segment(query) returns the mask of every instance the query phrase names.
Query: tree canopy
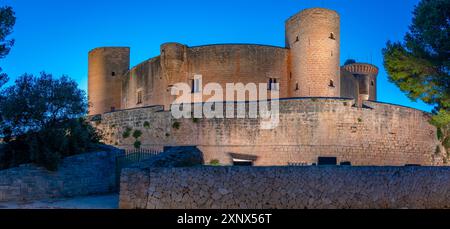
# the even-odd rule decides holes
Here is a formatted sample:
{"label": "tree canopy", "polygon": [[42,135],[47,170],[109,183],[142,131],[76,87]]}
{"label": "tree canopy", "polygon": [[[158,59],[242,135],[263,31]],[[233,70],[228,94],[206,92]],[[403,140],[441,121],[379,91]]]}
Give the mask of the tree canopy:
{"label": "tree canopy", "polygon": [[[5,7],[0,7],[0,59],[4,58],[7,54],[9,54],[11,48],[14,44],[14,40],[13,39],[7,40],[7,37],[12,33],[16,20],[15,14],[11,7],[7,6],[3,6]],[[7,75],[4,72],[3,74],[0,66],[0,87],[5,84],[8,79]]]}
{"label": "tree canopy", "polygon": [[87,113],[88,105],[86,94],[75,82],[66,76],[55,78],[50,74],[42,73],[38,77],[26,74],[18,78],[13,85],[1,91],[2,98],[0,102],[1,118],[1,134],[7,144],[5,157],[0,159],[4,163],[3,168],[25,163],[33,162],[44,166],[51,170],[55,170],[61,158],[80,153],[93,148],[99,141],[99,135],[84,119]]}
{"label": "tree canopy", "polygon": [[388,42],[386,47],[383,51],[384,59],[384,64],[389,76],[389,80],[397,85],[411,99],[415,101],[420,100],[435,107],[432,122],[435,125],[444,133],[444,143],[450,144],[450,134],[449,130],[450,120],[450,13],[450,1],[446,0],[422,0],[415,8],[413,15],[413,21],[409,28],[409,32],[405,35],[403,42]]}

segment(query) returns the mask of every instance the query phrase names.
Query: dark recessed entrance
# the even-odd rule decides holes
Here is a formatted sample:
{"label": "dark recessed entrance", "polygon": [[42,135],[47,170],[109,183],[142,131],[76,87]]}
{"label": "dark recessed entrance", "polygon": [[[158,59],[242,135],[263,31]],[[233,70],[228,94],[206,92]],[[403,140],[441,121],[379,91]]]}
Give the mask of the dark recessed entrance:
{"label": "dark recessed entrance", "polygon": [[230,156],[232,160],[234,166],[253,166],[255,161],[257,160],[257,156],[245,154],[231,153],[229,153]]}
{"label": "dark recessed entrance", "polygon": [[253,166],[253,161],[233,161],[233,166]]}
{"label": "dark recessed entrance", "polygon": [[318,160],[318,165],[337,165],[337,158],[335,157],[319,157]]}

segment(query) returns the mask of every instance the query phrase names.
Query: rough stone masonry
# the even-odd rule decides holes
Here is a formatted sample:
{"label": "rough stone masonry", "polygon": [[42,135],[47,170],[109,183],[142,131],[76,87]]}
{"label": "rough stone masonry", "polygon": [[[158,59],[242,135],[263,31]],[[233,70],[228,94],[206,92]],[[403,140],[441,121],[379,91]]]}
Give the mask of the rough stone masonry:
{"label": "rough stone masonry", "polygon": [[127,169],[123,171],[121,179],[120,202],[120,208],[131,209],[137,208],[142,209],[362,209],[371,208],[382,209],[386,208],[433,209],[450,208],[450,167],[334,167],[202,167],[178,168]]}

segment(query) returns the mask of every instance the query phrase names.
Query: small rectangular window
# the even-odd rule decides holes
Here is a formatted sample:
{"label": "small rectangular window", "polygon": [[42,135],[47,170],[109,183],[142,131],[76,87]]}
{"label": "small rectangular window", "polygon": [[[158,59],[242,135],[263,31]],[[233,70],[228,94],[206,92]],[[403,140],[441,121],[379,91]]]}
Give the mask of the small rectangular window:
{"label": "small rectangular window", "polygon": [[114,71],[110,74],[113,76],[117,75],[116,74]]}

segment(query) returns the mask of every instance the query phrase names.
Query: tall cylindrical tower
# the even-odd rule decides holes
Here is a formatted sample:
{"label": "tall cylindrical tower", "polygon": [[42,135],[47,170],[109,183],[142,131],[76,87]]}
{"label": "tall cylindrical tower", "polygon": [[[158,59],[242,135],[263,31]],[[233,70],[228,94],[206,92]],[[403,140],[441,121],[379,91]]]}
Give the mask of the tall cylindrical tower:
{"label": "tall cylindrical tower", "polygon": [[177,83],[186,83],[187,79],[185,74],[183,74],[183,67],[185,62],[186,56],[185,57],[187,47],[182,44],[173,42],[171,43],[166,43],[161,45],[161,66],[163,70],[163,74],[165,75],[167,82],[168,86],[171,86]]}
{"label": "tall cylindrical tower", "polygon": [[89,52],[88,81],[88,94],[90,106],[89,111],[89,115],[101,114],[121,108],[121,86],[122,76],[128,71],[130,63],[130,49],[127,47],[105,47],[101,48],[96,48]]}
{"label": "tall cylindrical tower", "polygon": [[186,65],[187,53],[187,46],[179,43],[173,42],[162,44],[160,48],[161,56],[161,65],[162,73],[164,77],[166,83],[167,91],[163,97],[164,109],[169,110],[171,104],[175,101],[176,97],[171,94],[172,87],[178,83],[187,83],[187,74],[185,69]]}
{"label": "tall cylindrical tower", "polygon": [[340,17],[336,11],[320,8],[313,8],[304,10],[288,19],[286,23],[286,47],[290,49],[290,87],[291,96],[296,97],[340,97]]}

